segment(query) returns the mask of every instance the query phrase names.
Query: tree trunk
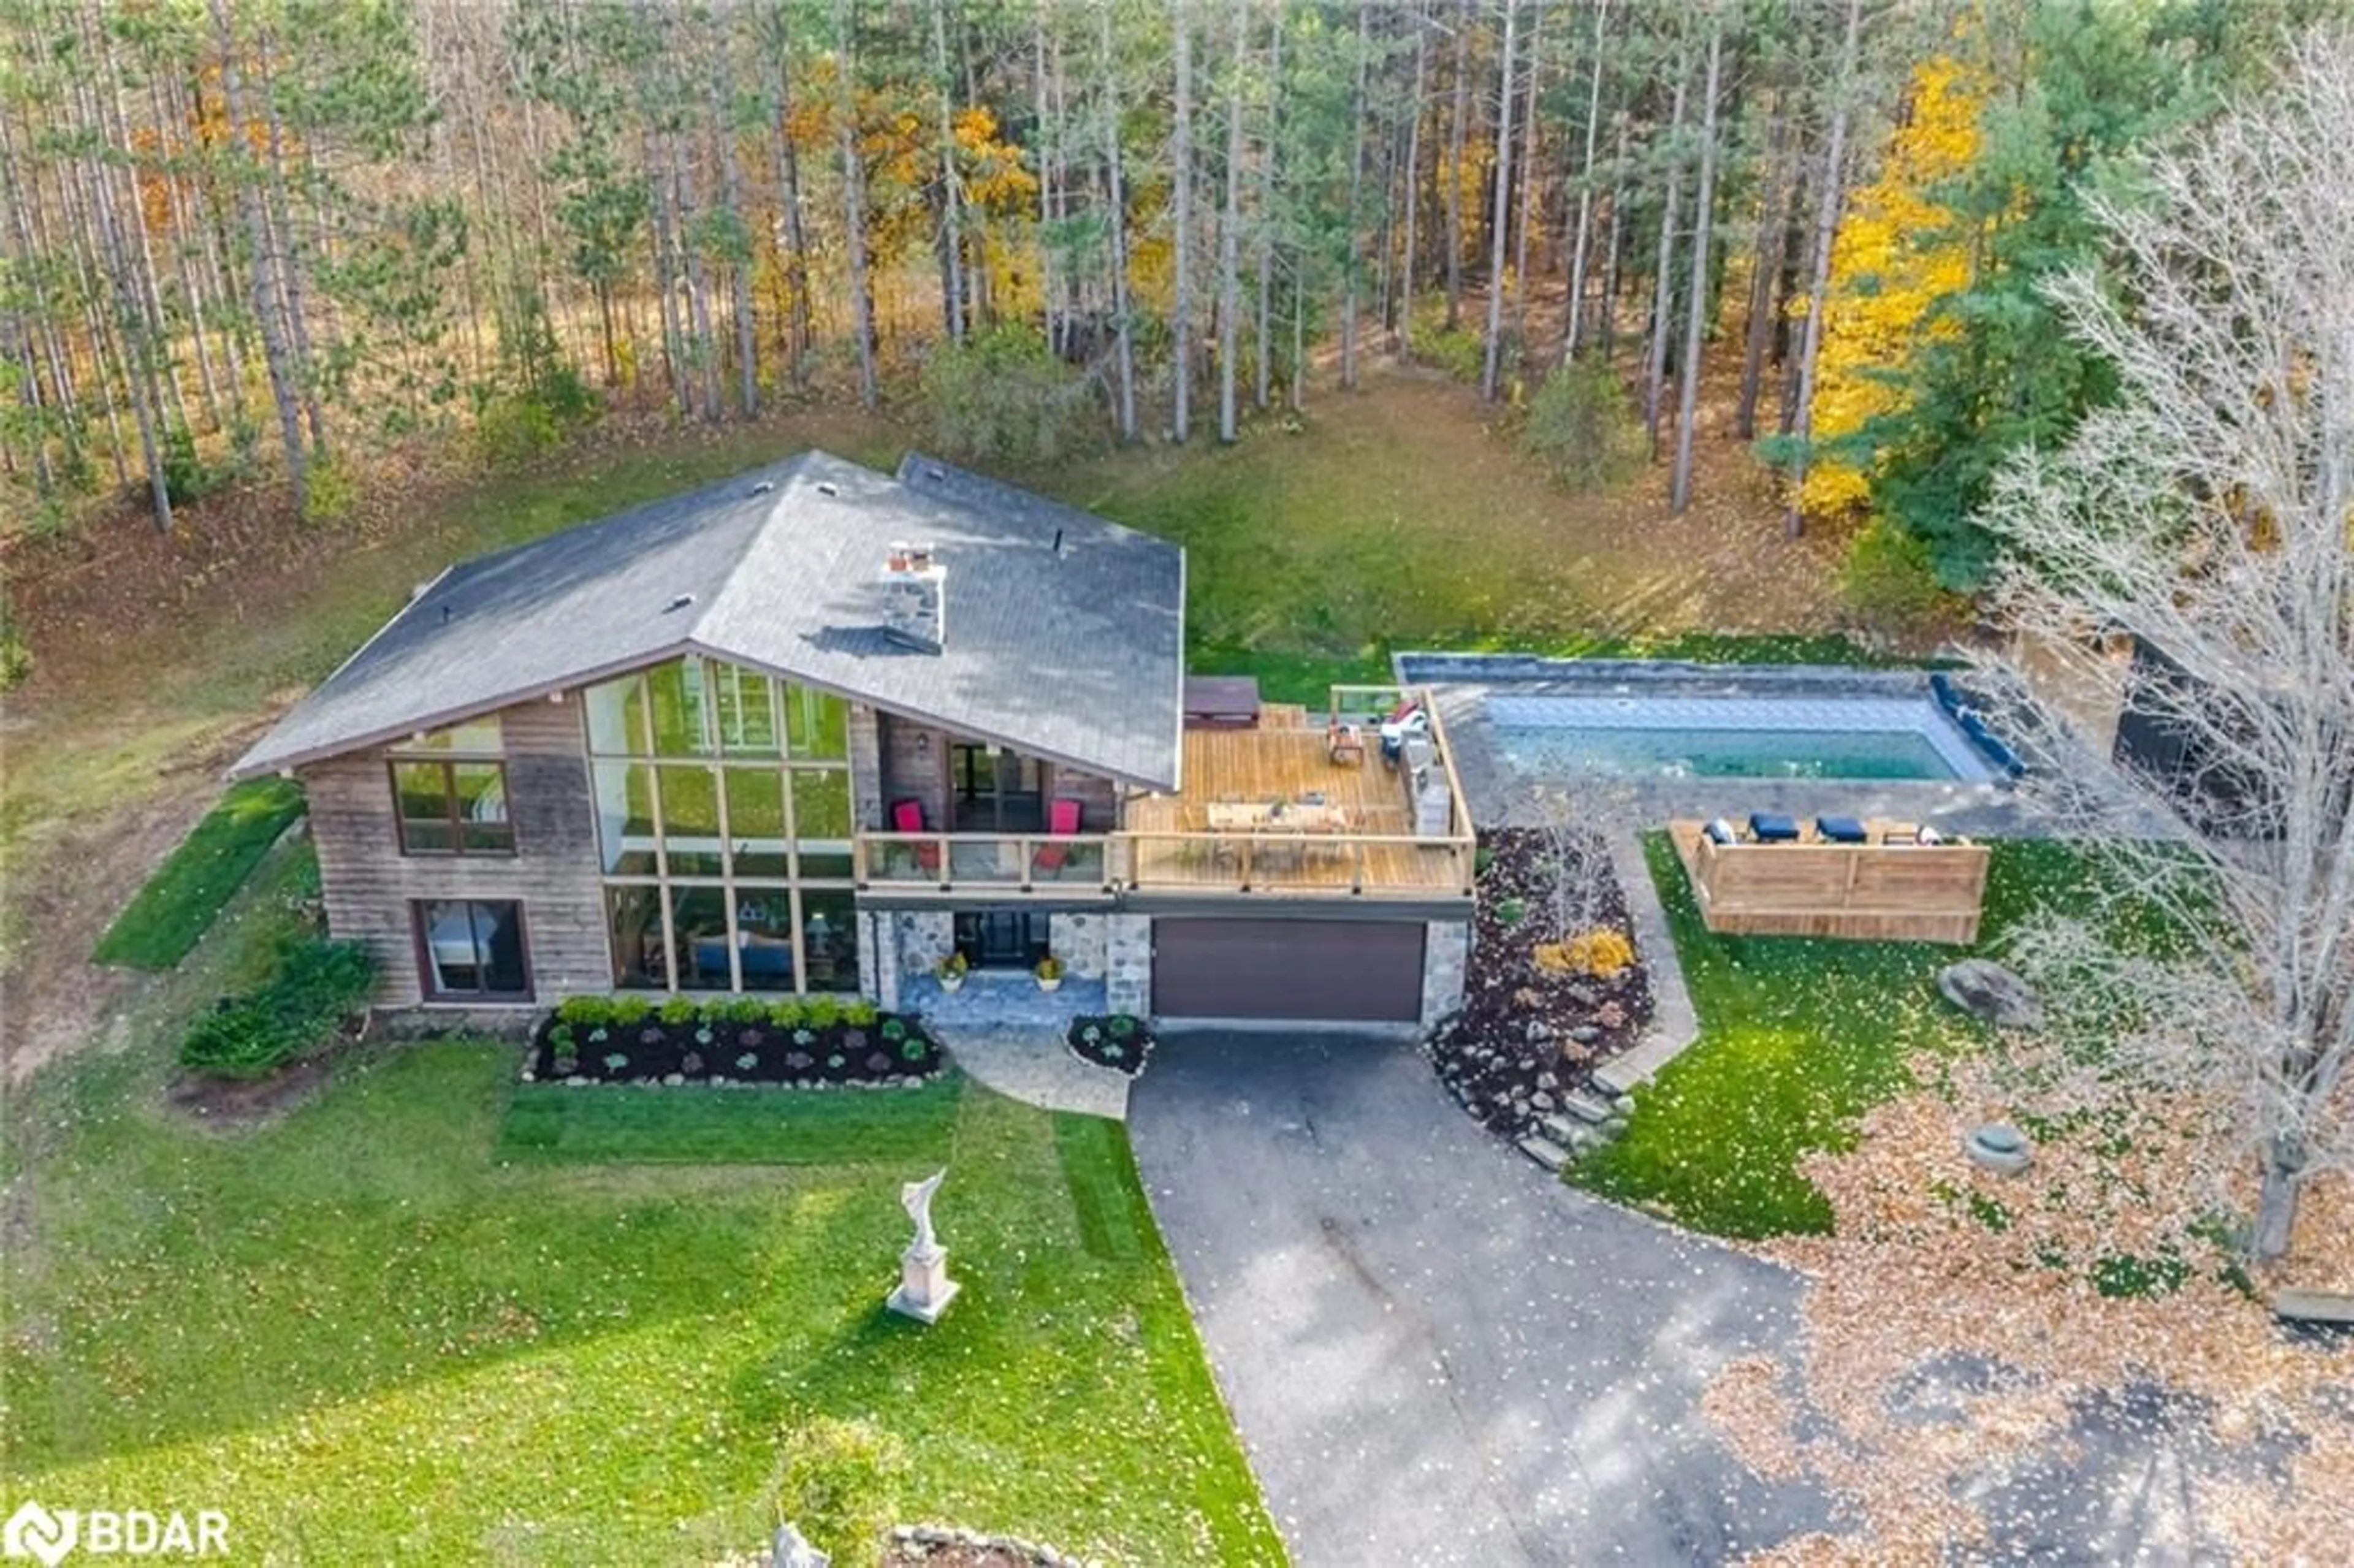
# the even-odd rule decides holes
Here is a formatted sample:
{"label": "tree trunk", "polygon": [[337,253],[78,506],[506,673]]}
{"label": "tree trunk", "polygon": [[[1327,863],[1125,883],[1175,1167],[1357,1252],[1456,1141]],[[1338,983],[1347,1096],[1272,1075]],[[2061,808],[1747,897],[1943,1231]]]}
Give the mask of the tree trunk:
{"label": "tree trunk", "polygon": [[790,378],[797,390],[807,387],[813,333],[807,246],[797,152],[790,132],[790,40],[782,1],[772,16],[772,39],[776,53],[776,103],[775,133],[782,214],[787,238],[786,279],[789,296],[787,355]]}
{"label": "tree trunk", "polygon": [[642,131],[642,144],[646,176],[652,189],[653,248],[653,278],[660,315],[665,372],[672,399],[687,416],[694,413],[694,387],[676,298],[677,250],[671,165],[662,150],[663,132],[650,120]]}
{"label": "tree trunk", "polygon": [[[947,323],[952,343],[962,344],[967,327],[963,300],[964,280],[960,213],[961,196],[951,95],[951,77],[946,31],[946,0],[932,0],[932,40],[935,69],[945,233]],[[1052,317],[1050,302],[1048,320],[1051,327]]]}
{"label": "tree trunk", "polygon": [[1173,143],[1173,301],[1172,328],[1174,356],[1172,439],[1181,445],[1189,439],[1193,350],[1192,282],[1190,264],[1192,207],[1192,69],[1189,0],[1172,0],[1175,81]]}
{"label": "tree trunk", "polygon": [[1701,160],[1679,403],[1676,449],[1670,485],[1671,513],[1681,516],[1690,505],[1697,397],[1709,299],[1709,262],[1717,153],[1716,142],[1723,23],[1717,17],[1710,36],[1703,110]]}
{"label": "tree trunk", "polygon": [[1844,185],[1845,146],[1857,59],[1862,0],[1849,0],[1834,110],[1818,195],[1808,310],[1799,363],[1794,428],[1797,455],[1784,524],[1787,537],[1797,538],[1803,530],[1802,492],[1807,474],[1817,365],[1822,341],[1831,258]]}
{"label": "tree trunk", "polygon": [[313,459],[324,459],[328,454],[326,429],[319,390],[317,362],[311,345],[308,288],[309,258],[295,225],[285,170],[283,129],[268,73],[270,37],[263,35],[260,51],[264,71],[263,103],[268,151],[265,186],[268,217],[278,237],[276,247],[290,345]]}
{"label": "tree trunk", "polygon": [[1270,31],[1268,105],[1266,152],[1262,162],[1259,196],[1261,219],[1257,245],[1257,306],[1254,404],[1262,412],[1271,407],[1273,303],[1277,168],[1281,132],[1283,18],[1279,5]]}
{"label": "tree trunk", "polygon": [[1753,254],[1742,376],[1734,428],[1737,439],[1755,440],[1756,410],[1762,389],[1764,369],[1772,340],[1776,283],[1782,270],[1791,184],[1784,116],[1776,114],[1767,188],[1761,207],[1759,230]]}
{"label": "tree trunk", "polygon": [[1352,145],[1345,244],[1342,256],[1343,300],[1341,325],[1341,384],[1344,390],[1355,390],[1358,384],[1357,344],[1361,305],[1360,293],[1361,251],[1360,232],[1363,177],[1367,83],[1370,59],[1369,37],[1370,0],[1358,0],[1356,37],[1357,52],[1356,76],[1352,105]]}
{"label": "tree trunk", "polygon": [[1501,363],[1504,276],[1511,186],[1511,142],[1518,0],[1505,0],[1505,23],[1498,99],[1499,107],[1485,351],[1480,391],[1483,400],[1493,402],[1499,395]]}
{"label": "tree trunk", "polygon": [[1455,30],[1453,94],[1443,207],[1446,231],[1442,251],[1446,280],[1446,312],[1444,330],[1451,334],[1460,327],[1462,291],[1461,266],[1463,174],[1470,109],[1469,35],[1473,16],[1473,0],[1462,0]]}
{"label": "tree trunk", "polygon": [[1534,178],[1538,148],[1538,90],[1541,75],[1541,35],[1544,6],[1540,3],[1532,11],[1527,56],[1527,82],[1520,168],[1520,188],[1516,204],[1513,273],[1513,296],[1516,338],[1524,347],[1528,340],[1529,248],[1531,231],[1536,225],[1538,191]]}
{"label": "tree trunk", "polygon": [[[255,320],[260,334],[287,463],[294,507],[299,514],[307,507],[307,462],[292,369],[275,277],[276,261],[255,171],[232,170],[239,214],[253,254],[248,269]],[[239,63],[239,49],[229,23],[228,0],[210,0],[212,21],[220,49],[221,83],[226,111],[230,126],[249,124]]]}
{"label": "tree trunk", "polygon": [[1624,225],[1622,217],[1626,196],[1628,122],[1623,114],[1618,117],[1614,135],[1613,182],[1609,210],[1608,246],[1605,253],[1604,278],[1597,306],[1597,326],[1603,359],[1608,363],[1615,355],[1618,302],[1624,250]]}
{"label": "tree trunk", "polygon": [[1055,257],[1055,224],[1058,215],[1055,204],[1055,167],[1051,150],[1046,32],[1043,8],[1034,21],[1034,111],[1038,145],[1037,157],[1039,258],[1044,329],[1050,352],[1059,358],[1063,352],[1063,334],[1058,324]]}
{"label": "tree trunk", "polygon": [[[98,221],[98,238],[109,277],[116,323],[120,330],[125,397],[132,407],[157,529],[167,535],[172,527],[172,510],[160,429],[164,415],[154,364],[155,323],[148,315],[149,304],[135,272],[124,214],[119,210],[113,174],[93,151],[90,154],[91,208]],[[89,132],[99,146],[108,146],[113,135],[102,105],[112,78],[111,48],[105,48],[108,84],[104,89],[80,75],[74,87]],[[97,50],[99,42],[90,36],[90,16],[83,15],[84,48]]]}
{"label": "tree trunk", "polygon": [[1246,71],[1248,58],[1250,7],[1235,5],[1234,45],[1227,116],[1224,204],[1220,237],[1219,369],[1219,440],[1231,445],[1238,437],[1236,365],[1240,344],[1240,228]]}
{"label": "tree trunk", "polygon": [[1411,24],[1415,31],[1415,54],[1409,101],[1409,130],[1404,184],[1404,229],[1401,263],[1401,308],[1391,335],[1390,351],[1402,361],[1410,359],[1415,303],[1418,236],[1417,222],[1420,201],[1421,142],[1426,79],[1428,23],[1426,9],[1426,0],[1415,0]]}
{"label": "tree trunk", "polygon": [[1568,293],[1565,309],[1562,360],[1564,365],[1575,357],[1583,334],[1587,278],[1587,262],[1594,207],[1593,191],[1605,63],[1603,54],[1609,0],[1601,0],[1596,7],[1592,69],[1574,234]]}
{"label": "tree trunk", "polygon": [[731,309],[735,328],[740,412],[747,418],[756,417],[758,409],[757,348],[751,284],[750,230],[745,216],[744,185],[727,83],[721,78],[725,57],[713,68],[712,105],[715,135],[718,143],[723,181],[723,198],[740,248],[730,254]]}
{"label": "tree trunk", "polygon": [[1129,272],[1128,217],[1123,180],[1120,108],[1109,6],[1100,7],[1098,15],[1104,101],[1106,171],[1108,188],[1118,416],[1120,438],[1132,442],[1138,435],[1138,422]]}
{"label": "tree trunk", "polygon": [[878,406],[879,390],[875,361],[873,302],[869,288],[863,165],[857,144],[856,111],[852,78],[855,57],[851,0],[836,0],[836,22],[840,68],[837,72],[837,118],[846,222],[846,240],[851,277],[853,325],[858,350],[861,406],[871,411]]}
{"label": "tree trunk", "polygon": [[1681,156],[1680,140],[1683,125],[1689,74],[1689,58],[1680,61],[1668,134],[1668,155],[1655,275],[1650,343],[1647,359],[1645,416],[1650,461],[1657,461],[1659,451],[1659,434],[1673,301],[1673,254]]}
{"label": "tree trunk", "polygon": [[2276,1137],[2268,1142],[2263,1153],[2261,1187],[2251,1253],[2259,1260],[2274,1260],[2285,1255],[2291,1243],[2302,1190],[2301,1177],[2305,1162],[2286,1139]]}

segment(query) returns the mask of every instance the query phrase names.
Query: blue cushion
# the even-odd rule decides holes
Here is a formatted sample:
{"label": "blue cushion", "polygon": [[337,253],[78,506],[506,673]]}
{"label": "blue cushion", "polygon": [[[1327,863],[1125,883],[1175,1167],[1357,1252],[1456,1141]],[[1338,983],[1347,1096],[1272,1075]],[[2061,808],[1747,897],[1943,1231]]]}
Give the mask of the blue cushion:
{"label": "blue cushion", "polygon": [[1992,764],[2008,777],[2017,778],[2024,774],[2025,768],[2023,762],[2006,743],[1989,735],[1979,740],[1981,749]]}
{"label": "blue cushion", "polygon": [[1929,675],[1929,685],[1933,697],[1939,706],[1950,714],[1956,713],[1962,705],[1957,689],[1947,675],[1939,671]]}
{"label": "blue cushion", "polygon": [[1703,830],[1704,835],[1712,842],[1721,845],[1731,845],[1737,842],[1738,836],[1731,822],[1721,817],[1708,821]]}
{"label": "blue cushion", "polygon": [[1819,816],[1815,820],[1819,837],[1830,842],[1847,843],[1862,843],[1869,841],[1863,822],[1851,816]]}
{"label": "blue cushion", "polygon": [[1801,835],[1796,820],[1785,814],[1753,812],[1747,820],[1751,837],[1760,842],[1796,842]]}
{"label": "blue cushion", "polygon": [[1974,712],[1966,710],[1958,717],[1959,727],[1973,742],[1983,746],[1993,739],[1991,732],[1982,718]]}

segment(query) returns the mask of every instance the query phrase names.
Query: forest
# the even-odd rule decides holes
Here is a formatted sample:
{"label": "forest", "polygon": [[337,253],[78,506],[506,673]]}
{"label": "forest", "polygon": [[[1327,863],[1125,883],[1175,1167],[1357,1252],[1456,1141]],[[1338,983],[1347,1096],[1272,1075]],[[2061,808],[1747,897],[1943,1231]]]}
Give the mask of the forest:
{"label": "forest", "polygon": [[948,448],[1013,461],[1108,441],[1231,441],[1251,416],[1355,385],[1370,355],[1444,367],[1526,420],[1529,443],[1569,482],[1591,482],[1621,439],[1664,469],[1676,511],[1688,504],[1702,353],[1738,360],[1732,434],[1784,473],[1789,532],[1838,521],[1855,593],[1902,607],[1978,588],[1996,549],[1972,518],[2006,454],[2062,437],[2110,391],[2108,371],[2056,331],[2046,282],[2098,250],[2086,196],[2130,181],[2134,154],[2200,122],[2342,0],[6,0],[0,16],[0,550],[75,530],[101,510],[143,507],[159,530],[204,529],[207,496],[268,485],[305,519],[332,524],[376,465],[424,449],[461,448],[492,466],[529,458],[615,411],[717,425],[805,398],[912,401]]}

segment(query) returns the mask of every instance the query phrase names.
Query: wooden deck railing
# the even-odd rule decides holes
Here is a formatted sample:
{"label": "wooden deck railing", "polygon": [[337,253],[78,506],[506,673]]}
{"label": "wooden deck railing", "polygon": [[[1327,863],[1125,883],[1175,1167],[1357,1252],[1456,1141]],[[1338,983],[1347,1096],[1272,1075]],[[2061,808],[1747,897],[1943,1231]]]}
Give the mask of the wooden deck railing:
{"label": "wooden deck railing", "polygon": [[961,832],[862,832],[854,837],[854,876],[862,887],[940,892],[977,887],[1019,893],[1047,892],[1069,895],[1110,890],[1115,877],[1109,835],[991,834]]}

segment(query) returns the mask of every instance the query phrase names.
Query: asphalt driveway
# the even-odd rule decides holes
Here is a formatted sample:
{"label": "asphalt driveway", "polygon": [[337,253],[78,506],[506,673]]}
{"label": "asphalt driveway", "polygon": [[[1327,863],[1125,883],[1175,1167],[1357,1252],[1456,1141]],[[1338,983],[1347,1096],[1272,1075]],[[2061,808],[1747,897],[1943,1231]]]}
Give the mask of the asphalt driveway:
{"label": "asphalt driveway", "polygon": [[1797,1333],[1797,1282],[1779,1269],[1581,1197],[1479,1128],[1456,1107],[1407,1044],[1345,1036],[1183,1033],[1165,1040],[1130,1097],[1130,1134],[1145,1182],[1255,1467],[1299,1565],[1700,1563],[1725,1561],[1828,1522],[1819,1493],[1756,1479],[1721,1446],[1698,1404],[1710,1375],[1729,1358],[1787,1348]]}

